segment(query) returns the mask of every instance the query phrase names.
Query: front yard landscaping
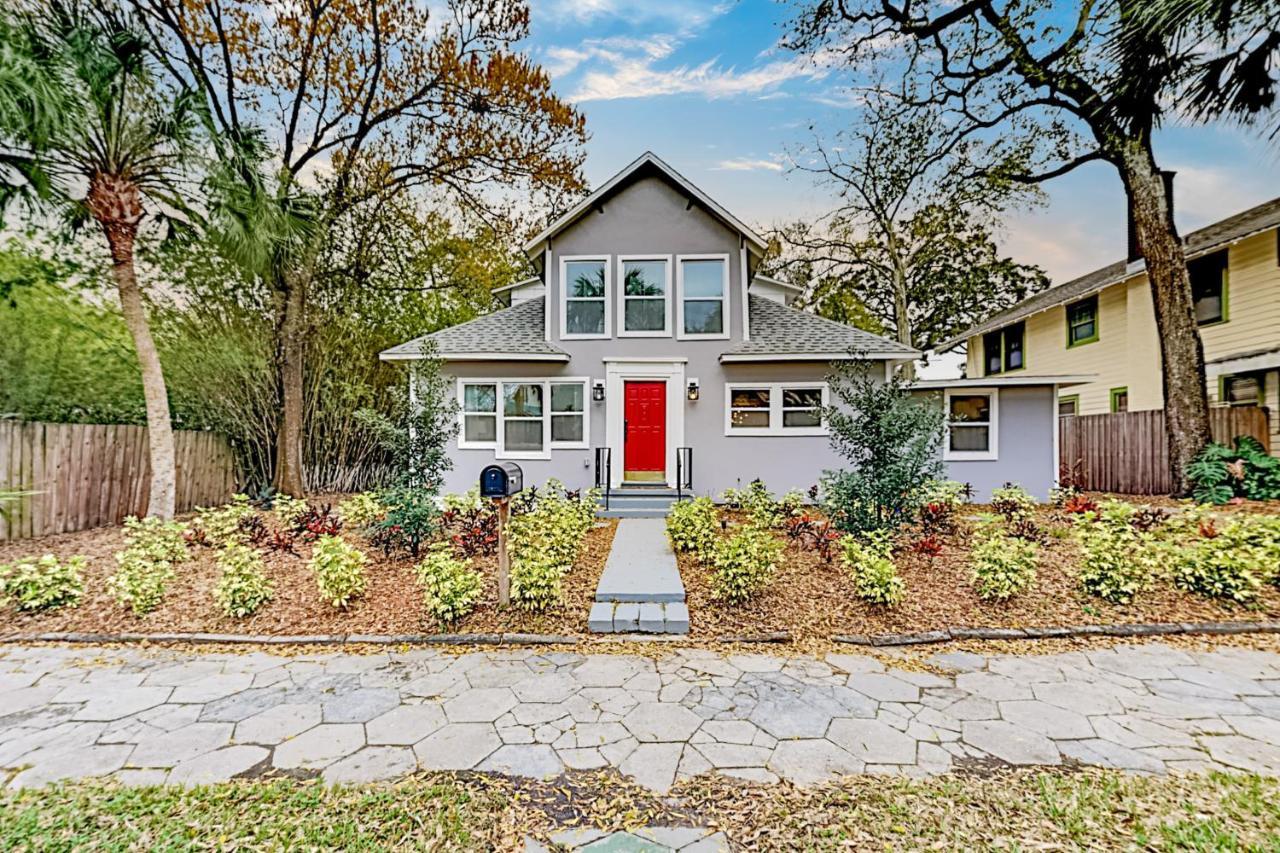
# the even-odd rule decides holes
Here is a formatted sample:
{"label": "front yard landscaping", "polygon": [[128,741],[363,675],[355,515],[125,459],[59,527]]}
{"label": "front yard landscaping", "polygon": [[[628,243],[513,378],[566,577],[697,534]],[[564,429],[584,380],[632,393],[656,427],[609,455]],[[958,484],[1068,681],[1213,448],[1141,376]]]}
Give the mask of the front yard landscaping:
{"label": "front yard landscaping", "polygon": [[13,851],[96,848],[169,849],[386,848],[517,851],[528,836],[545,842],[563,828],[616,830],[651,825],[712,827],[723,831],[739,849],[1028,849],[1271,850],[1280,845],[1280,783],[1273,779],[1244,774],[1137,777],[1114,771],[1091,770],[1075,772],[1015,771],[924,780],[863,776],[805,789],[783,784],[761,785],[708,776],[683,784],[661,799],[611,773],[577,773],[545,783],[476,774],[421,774],[397,784],[339,787],[282,779],[269,782],[236,782],[204,787],[122,788],[92,782],[0,794],[0,847]]}

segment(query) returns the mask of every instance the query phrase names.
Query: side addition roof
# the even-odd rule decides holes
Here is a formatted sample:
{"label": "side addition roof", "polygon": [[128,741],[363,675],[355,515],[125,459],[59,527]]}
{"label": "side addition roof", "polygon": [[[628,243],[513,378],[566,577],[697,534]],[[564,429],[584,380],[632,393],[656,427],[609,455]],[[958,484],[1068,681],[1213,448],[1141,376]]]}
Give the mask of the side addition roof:
{"label": "side addition roof", "polygon": [[429,356],[449,360],[495,360],[568,362],[570,358],[568,353],[545,340],[544,299],[531,299],[461,324],[426,335],[383,351],[379,356],[383,361],[414,360]]}
{"label": "side addition roof", "polygon": [[720,362],[744,362],[815,360],[838,360],[854,354],[870,358],[910,360],[920,356],[920,351],[895,341],[751,294],[749,300],[751,339],[737,344],[720,356]]}
{"label": "side addition roof", "polygon": [[[952,349],[971,337],[995,330],[1040,312],[1096,293],[1107,287],[1145,273],[1143,267],[1131,271],[1125,261],[1118,261],[1080,277],[1050,288],[1032,296],[972,327],[938,346],[939,352]],[[1184,240],[1184,250],[1189,259],[1215,251],[1229,244],[1280,225],[1280,197],[1188,234]]]}
{"label": "side addition roof", "polygon": [[557,218],[541,232],[526,243],[523,248],[528,255],[536,254],[546,242],[595,207],[603,203],[606,198],[626,184],[636,174],[645,171],[656,171],[669,180],[732,229],[744,237],[753,247],[757,254],[761,254],[767,249],[767,242],[753,229],[744,223],[704,192],[651,152],[646,152],[612,177],[565,213]]}

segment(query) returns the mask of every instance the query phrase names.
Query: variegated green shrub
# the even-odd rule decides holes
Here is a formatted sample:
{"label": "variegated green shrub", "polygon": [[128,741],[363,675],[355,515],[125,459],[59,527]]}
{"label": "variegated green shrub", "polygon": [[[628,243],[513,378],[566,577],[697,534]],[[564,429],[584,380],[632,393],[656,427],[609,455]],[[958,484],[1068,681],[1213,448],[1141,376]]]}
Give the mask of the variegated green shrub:
{"label": "variegated green shrub", "polygon": [[315,541],[309,567],[315,578],[322,599],[334,607],[345,609],[356,598],[363,594],[367,584],[365,573],[366,555],[337,536],[323,534]]}
{"label": "variegated green shrub", "polygon": [[713,501],[708,497],[700,497],[695,499],[677,502],[671,506],[666,521],[666,530],[673,546],[678,551],[690,553],[700,561],[705,562],[711,555],[720,533],[720,518]]}
{"label": "variegated green shrub", "polygon": [[442,625],[448,625],[469,614],[482,595],[483,577],[477,572],[471,569],[466,561],[454,558],[449,543],[437,543],[429,549],[424,559],[416,566],[415,571],[419,583],[423,590],[424,604],[428,612]]}
{"label": "variegated green shrub", "polygon": [[50,553],[38,558],[25,558],[8,565],[0,565],[0,602],[13,601],[18,609],[26,611],[42,610],[77,604],[83,592],[82,570],[88,561],[82,556],[74,556],[63,562]]}
{"label": "variegated green shrub", "polygon": [[871,604],[887,607],[893,607],[900,603],[905,595],[905,583],[898,574],[892,558],[892,540],[888,531],[876,531],[860,535],[848,535],[841,540],[841,561],[852,579],[857,597]]}
{"label": "variegated green shrub", "polygon": [[257,550],[243,544],[233,543],[220,552],[217,561],[222,575],[213,593],[215,601],[226,615],[239,618],[254,614],[273,594],[273,587],[266,575],[262,558]]}

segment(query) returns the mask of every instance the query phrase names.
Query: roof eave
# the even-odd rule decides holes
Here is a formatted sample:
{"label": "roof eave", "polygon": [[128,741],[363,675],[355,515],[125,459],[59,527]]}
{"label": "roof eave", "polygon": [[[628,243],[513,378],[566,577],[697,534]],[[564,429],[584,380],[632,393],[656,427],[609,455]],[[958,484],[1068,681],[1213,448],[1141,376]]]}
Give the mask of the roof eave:
{"label": "roof eave", "polygon": [[779,353],[722,353],[718,360],[723,363],[775,362],[788,361],[827,361],[878,360],[912,360],[919,357],[920,353],[889,352],[868,352],[852,353],[845,351],[841,352]]}
{"label": "roof eave", "polygon": [[566,353],[514,353],[492,352],[444,352],[432,354],[391,353],[385,352],[379,355],[382,361],[404,361],[421,360],[429,358],[442,361],[512,361],[555,362],[568,363],[571,357]]}

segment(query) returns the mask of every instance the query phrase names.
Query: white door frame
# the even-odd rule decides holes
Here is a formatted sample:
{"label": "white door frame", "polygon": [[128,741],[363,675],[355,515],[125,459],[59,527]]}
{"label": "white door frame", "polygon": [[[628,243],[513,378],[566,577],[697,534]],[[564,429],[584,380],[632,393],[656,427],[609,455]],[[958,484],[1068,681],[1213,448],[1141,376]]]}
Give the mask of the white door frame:
{"label": "white door frame", "polygon": [[655,360],[606,358],[606,443],[614,460],[611,475],[611,487],[616,488],[622,486],[625,463],[623,433],[625,405],[625,381],[664,381],[667,389],[666,410],[664,468],[667,485],[674,489],[676,449],[684,442],[684,405],[685,359]]}

